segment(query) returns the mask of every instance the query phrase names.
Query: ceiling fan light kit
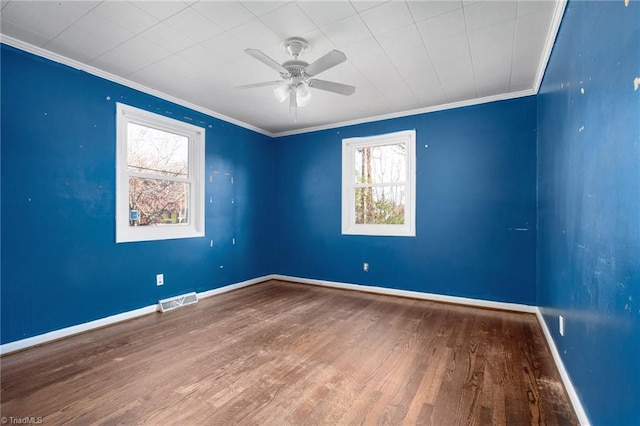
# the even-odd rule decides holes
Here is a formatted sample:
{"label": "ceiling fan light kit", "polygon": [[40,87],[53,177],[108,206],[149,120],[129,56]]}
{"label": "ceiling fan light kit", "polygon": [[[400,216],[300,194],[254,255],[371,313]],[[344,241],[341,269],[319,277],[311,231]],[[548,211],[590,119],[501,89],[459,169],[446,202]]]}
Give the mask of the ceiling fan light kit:
{"label": "ceiling fan light kit", "polygon": [[337,50],[331,51],[310,64],[297,58],[311,51],[311,47],[307,41],[297,36],[284,41],[281,46],[293,59],[280,64],[259,50],[255,49],[245,49],[246,53],[273,69],[280,74],[281,80],[245,85],[238,88],[252,88],[277,85],[273,92],[276,99],[281,102],[289,98],[292,117],[296,115],[296,108],[307,105],[311,98],[310,88],[322,90],[342,95],[349,96],[355,92],[355,87],[335,82],[311,78],[345,61],[346,57],[343,53]]}

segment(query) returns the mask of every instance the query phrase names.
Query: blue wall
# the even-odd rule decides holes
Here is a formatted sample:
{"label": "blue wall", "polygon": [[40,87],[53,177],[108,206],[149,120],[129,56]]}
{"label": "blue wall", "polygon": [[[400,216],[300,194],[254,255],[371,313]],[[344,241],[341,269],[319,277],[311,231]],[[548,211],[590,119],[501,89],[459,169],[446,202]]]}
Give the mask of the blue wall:
{"label": "blue wall", "polygon": [[[594,425],[632,425],[640,421],[640,89],[634,91],[633,79],[640,76],[640,3],[631,1],[626,8],[623,1],[610,2],[569,2],[538,98],[539,189],[538,268],[538,301],[572,381]],[[558,315],[564,315],[566,322],[565,337],[558,334]]]}
{"label": "blue wall", "polygon": [[[2,45],[1,76],[2,105],[1,116],[2,165],[1,285],[1,342],[5,343],[153,304],[162,298],[191,291],[203,291],[271,273],[271,263],[267,227],[271,217],[270,197],[273,181],[271,138],[65,66]],[[206,238],[121,244],[115,244],[115,105],[118,101],[202,126],[206,128]],[[155,287],[156,273],[165,273],[165,286]]]}
{"label": "blue wall", "polygon": [[[519,99],[279,138],[275,142],[275,163],[280,235],[278,239],[280,255],[276,259],[275,272],[291,276],[388,287],[400,289],[535,305],[536,143],[536,97]],[[341,236],[341,142],[343,138],[381,134],[405,129],[417,129],[416,237]],[[370,272],[363,272],[362,262],[370,263]]]}

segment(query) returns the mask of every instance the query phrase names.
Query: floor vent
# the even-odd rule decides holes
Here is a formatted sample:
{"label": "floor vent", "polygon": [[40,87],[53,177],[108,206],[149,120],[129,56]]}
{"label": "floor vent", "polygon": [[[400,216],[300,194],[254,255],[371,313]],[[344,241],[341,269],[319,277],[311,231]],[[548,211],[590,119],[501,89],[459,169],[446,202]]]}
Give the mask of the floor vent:
{"label": "floor vent", "polygon": [[193,304],[199,301],[196,292],[190,293],[165,299],[158,301],[158,307],[159,311],[164,312],[175,309],[182,306]]}

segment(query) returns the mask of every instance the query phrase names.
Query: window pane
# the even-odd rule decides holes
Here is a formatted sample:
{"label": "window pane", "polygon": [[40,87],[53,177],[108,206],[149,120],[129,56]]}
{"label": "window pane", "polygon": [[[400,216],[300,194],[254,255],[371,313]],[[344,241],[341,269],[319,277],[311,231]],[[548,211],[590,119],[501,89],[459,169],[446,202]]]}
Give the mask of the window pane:
{"label": "window pane", "polygon": [[129,226],[140,226],[164,224],[189,224],[189,214],[188,210],[190,190],[190,184],[186,183],[159,179],[153,179],[137,177],[129,177]]}
{"label": "window pane", "polygon": [[188,137],[171,133],[132,123],[128,123],[127,157],[128,171],[133,172],[180,177],[188,178],[188,157],[189,141]]}
{"label": "window pane", "polygon": [[403,143],[369,147],[356,148],[355,153],[355,167],[356,183],[404,183],[406,178],[406,144]]}
{"label": "window pane", "polygon": [[405,185],[394,186],[355,188],[355,210],[356,214],[355,221],[356,224],[404,224],[405,208]]}

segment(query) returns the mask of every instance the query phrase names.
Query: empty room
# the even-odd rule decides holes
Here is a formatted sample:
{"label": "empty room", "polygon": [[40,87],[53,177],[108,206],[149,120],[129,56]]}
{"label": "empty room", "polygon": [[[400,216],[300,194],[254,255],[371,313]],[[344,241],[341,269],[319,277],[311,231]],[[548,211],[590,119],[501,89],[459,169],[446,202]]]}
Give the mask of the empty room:
{"label": "empty room", "polygon": [[2,1],[0,14],[1,144],[0,420],[2,424],[295,425],[391,424],[396,425],[640,425],[640,0],[583,1],[525,0],[363,1]]}

